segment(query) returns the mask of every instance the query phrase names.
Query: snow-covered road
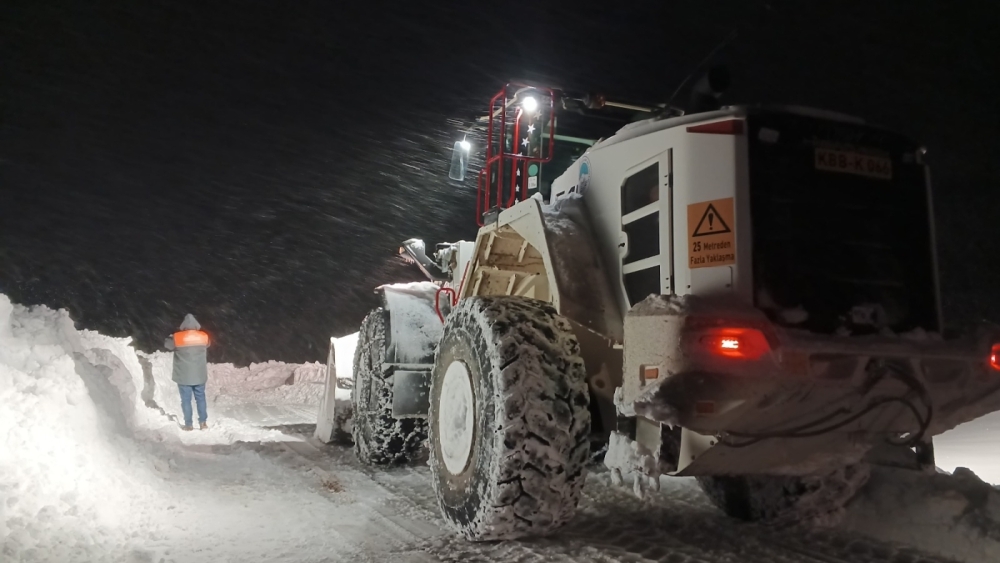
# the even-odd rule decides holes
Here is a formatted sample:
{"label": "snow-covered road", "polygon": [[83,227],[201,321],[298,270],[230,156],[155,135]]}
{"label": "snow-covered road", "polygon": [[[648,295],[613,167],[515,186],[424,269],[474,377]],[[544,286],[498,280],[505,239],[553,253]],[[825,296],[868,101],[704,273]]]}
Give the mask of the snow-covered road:
{"label": "snow-covered road", "polygon": [[[951,559],[867,538],[854,530],[781,530],[730,520],[709,505],[692,479],[663,479],[663,490],[640,502],[629,490],[611,486],[607,473],[598,471],[589,476],[579,515],[557,535],[543,539],[480,544],[467,543],[450,532],[439,518],[426,467],[413,467],[374,471],[357,465],[349,448],[323,445],[310,438],[310,425],[287,429],[289,441],[191,451],[175,469],[198,483],[193,489],[212,501],[207,511],[192,505],[194,499],[166,518],[172,525],[160,530],[159,540],[146,545],[154,561],[343,561],[397,562],[468,561],[492,562],[577,561],[626,562],[866,563],[943,562]],[[268,461],[287,472],[286,481],[277,483],[257,466]],[[252,475],[240,462],[251,451],[260,456]],[[189,541],[191,530],[198,530],[197,541]],[[150,520],[163,519],[162,508],[150,508],[162,514]]]}
{"label": "snow-covered road", "polygon": [[[244,368],[212,366],[209,431],[180,432],[177,422],[178,402],[166,354],[137,355],[127,341],[75,329],[64,312],[10,306],[0,294],[0,515],[0,560],[4,562],[254,563],[259,562],[309,562],[564,561],[698,563],[919,563],[1000,561],[1000,493],[970,475],[927,475],[879,469],[838,527],[826,529],[780,529],[730,520],[710,506],[692,479],[662,479],[662,490],[641,501],[627,488],[614,487],[600,465],[589,475],[578,515],[555,536],[542,539],[474,544],[457,538],[439,518],[426,466],[377,470],[359,465],[349,447],[321,444],[311,437],[322,380],[320,366],[267,363]],[[987,440],[991,419],[959,431],[959,437]],[[988,464],[992,461],[978,452],[973,461]],[[949,440],[938,447],[949,456]],[[987,465],[972,466],[985,475]]]}
{"label": "snow-covered road", "polygon": [[[534,540],[476,544],[462,540],[449,531],[439,517],[426,468],[415,467],[373,471],[357,466],[350,451],[338,446],[325,446],[308,439],[294,447],[302,462],[285,458],[285,463],[301,464],[299,471],[318,466],[346,487],[342,494],[354,497],[361,533],[342,537],[352,542],[371,534],[379,535],[378,548],[364,546],[351,558],[330,558],[334,561],[421,561],[540,562],[544,561],[657,562],[671,563],[704,562],[788,563],[877,562],[942,562],[950,559],[866,538],[854,531],[781,530],[733,521],[710,506],[693,479],[664,479],[662,490],[641,501],[629,489],[612,486],[608,474],[598,468],[588,478],[580,511],[574,520],[555,536]],[[355,496],[353,486],[364,492]]]}

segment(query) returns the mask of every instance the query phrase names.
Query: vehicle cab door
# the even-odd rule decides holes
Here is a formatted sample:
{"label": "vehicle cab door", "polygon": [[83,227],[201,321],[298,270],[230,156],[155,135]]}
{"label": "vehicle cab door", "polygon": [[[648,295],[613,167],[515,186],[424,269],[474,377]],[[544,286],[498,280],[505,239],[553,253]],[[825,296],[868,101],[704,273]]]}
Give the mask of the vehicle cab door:
{"label": "vehicle cab door", "polygon": [[672,201],[671,183],[673,151],[669,149],[627,170],[620,187],[621,214],[621,229],[619,241],[619,259],[621,287],[626,299],[625,311],[652,294],[674,294],[673,280]]}

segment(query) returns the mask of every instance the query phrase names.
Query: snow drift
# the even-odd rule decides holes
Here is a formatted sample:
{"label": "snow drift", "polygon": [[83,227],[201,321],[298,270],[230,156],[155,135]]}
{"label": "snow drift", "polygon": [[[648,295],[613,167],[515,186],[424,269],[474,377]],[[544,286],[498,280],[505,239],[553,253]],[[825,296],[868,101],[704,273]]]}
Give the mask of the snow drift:
{"label": "snow drift", "polygon": [[967,562],[1000,561],[1000,491],[979,479],[971,470],[959,467],[952,475],[941,473],[927,475],[913,471],[874,467],[867,485],[848,507],[841,527],[885,541],[892,541]]}
{"label": "snow drift", "polygon": [[[266,405],[298,405],[316,407],[322,398],[326,367],[319,363],[298,364],[270,361],[262,363],[254,363],[247,367],[238,367],[232,364],[209,364],[206,394],[210,420],[218,409],[249,404]],[[181,411],[179,394],[176,385],[171,378],[172,354],[168,352],[149,353],[137,352],[143,372],[143,399],[148,406],[161,408],[170,415],[180,416]]]}
{"label": "snow drift", "polygon": [[0,559],[34,561],[99,560],[103,545],[126,542],[122,534],[134,505],[144,500],[127,492],[156,480],[158,471],[149,456],[143,454],[132,437],[142,428],[152,426],[148,409],[138,409],[138,361],[127,339],[113,339],[88,331],[77,331],[66,312],[39,307],[30,310],[12,305],[5,295],[0,296],[0,416]]}
{"label": "snow drift", "polygon": [[[192,477],[176,470],[187,462],[175,456],[187,444],[227,444],[280,439],[280,432],[249,427],[235,420],[219,420],[219,427],[205,432],[181,432],[172,417],[180,412],[176,388],[170,381],[170,354],[137,355],[129,338],[114,338],[76,328],[66,311],[14,305],[0,293],[0,537],[0,561],[116,561],[125,558],[149,559],[142,546],[157,540],[160,528],[175,529],[176,523],[162,513],[185,499],[192,486],[172,487],[170,483]],[[320,368],[268,362],[240,369],[227,364],[211,368],[216,380],[211,386],[216,402],[250,400],[267,396],[293,402],[315,402]],[[218,462],[226,479],[245,474],[264,481],[276,468],[253,452],[236,452],[230,460]],[[277,380],[302,384],[269,386]]]}

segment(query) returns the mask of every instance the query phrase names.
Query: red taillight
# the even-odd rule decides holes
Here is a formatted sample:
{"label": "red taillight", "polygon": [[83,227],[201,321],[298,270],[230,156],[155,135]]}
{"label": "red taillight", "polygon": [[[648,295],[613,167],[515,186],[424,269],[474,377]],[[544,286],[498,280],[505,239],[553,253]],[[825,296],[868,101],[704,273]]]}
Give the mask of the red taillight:
{"label": "red taillight", "polygon": [[697,133],[717,134],[728,135],[743,135],[743,120],[727,120],[686,127],[688,132]]}
{"label": "red taillight", "polygon": [[700,343],[703,347],[713,354],[728,358],[736,359],[755,360],[760,358],[770,350],[770,346],[763,332],[757,329],[749,328],[720,328],[712,330],[701,336]]}
{"label": "red taillight", "polygon": [[1000,371],[1000,342],[992,346],[989,360],[991,368],[996,371]]}

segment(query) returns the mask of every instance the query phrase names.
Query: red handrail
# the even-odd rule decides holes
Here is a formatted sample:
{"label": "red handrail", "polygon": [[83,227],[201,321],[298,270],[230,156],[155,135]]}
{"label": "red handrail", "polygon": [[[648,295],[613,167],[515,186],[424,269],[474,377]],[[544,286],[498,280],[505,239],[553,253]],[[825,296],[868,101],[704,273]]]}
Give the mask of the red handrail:
{"label": "red handrail", "polygon": [[[527,199],[527,174],[530,163],[548,163],[553,157],[555,134],[555,105],[557,97],[557,92],[549,88],[530,86],[517,83],[510,83],[491,98],[488,119],[486,154],[483,167],[480,171],[477,180],[477,224],[483,227],[483,216],[490,208],[492,197],[493,167],[496,166],[496,208],[502,209],[512,206],[517,201]],[[546,151],[544,146],[539,157],[517,154],[515,145],[513,154],[506,152],[505,144],[506,138],[508,95],[512,88],[529,88],[547,96],[549,115],[549,137]],[[504,171],[507,162],[511,163],[509,195],[504,199]],[[514,144],[520,136],[520,120],[524,112],[518,107],[514,120]],[[521,171],[521,186],[517,184],[517,171]],[[497,138],[498,146],[494,146],[494,134]],[[496,113],[499,113],[499,123],[496,122]],[[499,101],[499,112],[495,110]]]}
{"label": "red handrail", "polygon": [[445,322],[444,316],[441,311],[440,306],[440,295],[443,293],[451,293],[451,306],[454,307],[457,303],[458,300],[457,293],[453,288],[447,287],[442,287],[437,290],[435,297],[435,310],[441,322]]}

